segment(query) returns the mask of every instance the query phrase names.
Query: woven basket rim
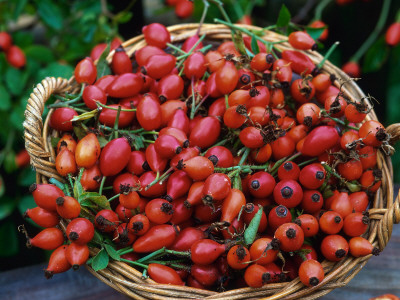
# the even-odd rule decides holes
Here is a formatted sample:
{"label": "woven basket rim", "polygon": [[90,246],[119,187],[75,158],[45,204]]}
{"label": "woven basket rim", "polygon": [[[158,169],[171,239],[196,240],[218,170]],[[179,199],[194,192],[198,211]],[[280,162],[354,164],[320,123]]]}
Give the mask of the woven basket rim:
{"label": "woven basket rim", "polygon": [[[142,280],[141,273],[125,263],[112,261],[106,269],[95,272],[91,267],[87,266],[91,273],[105,283],[122,293],[136,299],[173,299],[182,298],[233,299],[249,299],[270,296],[264,299],[314,299],[326,294],[335,288],[345,286],[362,268],[372,255],[360,258],[349,257],[337,263],[323,261],[326,277],[318,286],[309,288],[302,285],[298,278],[290,282],[266,285],[259,289],[243,288],[220,293],[192,288],[157,284],[150,279]],[[54,110],[50,110],[44,123],[42,117],[45,103],[52,93],[62,94],[68,92],[76,93],[80,89],[73,76],[69,79],[55,78],[47,78],[37,85],[30,96],[25,113],[24,131],[25,146],[31,156],[31,165],[37,170],[36,183],[47,183],[50,176],[62,181],[64,179],[58,175],[55,169],[55,152],[50,143],[50,137],[57,133],[49,129],[49,117]],[[393,171],[390,157],[385,157],[382,152],[378,150],[378,167],[382,168],[383,174],[382,185],[376,194],[370,211],[371,223],[368,234],[368,239],[382,250],[390,239],[393,224],[400,222],[400,196],[393,200]],[[365,95],[358,85],[339,69],[327,60],[321,70],[347,81],[342,88],[342,92],[352,100],[363,99]],[[181,41],[196,33],[199,23],[173,25],[167,28],[171,34],[171,39],[174,44]],[[230,29],[224,25],[203,24],[199,34],[207,34],[208,39],[225,40],[230,40]],[[145,45],[143,34],[130,39],[122,44],[129,56]],[[392,141],[400,140],[400,124],[393,124],[386,129],[392,136]],[[272,31],[265,31],[265,39],[273,41],[287,38]],[[308,51],[299,51],[307,54],[316,65],[323,58],[319,53]],[[275,44],[279,50],[294,49],[287,43]],[[261,30],[260,26],[240,25],[250,30]],[[378,120],[373,110],[367,115],[367,120],[373,119]],[[113,50],[106,59],[110,62],[114,52]],[[91,249],[91,256],[99,250]],[[66,224],[64,220],[61,224],[65,228]],[[341,84],[336,80],[335,85]]]}

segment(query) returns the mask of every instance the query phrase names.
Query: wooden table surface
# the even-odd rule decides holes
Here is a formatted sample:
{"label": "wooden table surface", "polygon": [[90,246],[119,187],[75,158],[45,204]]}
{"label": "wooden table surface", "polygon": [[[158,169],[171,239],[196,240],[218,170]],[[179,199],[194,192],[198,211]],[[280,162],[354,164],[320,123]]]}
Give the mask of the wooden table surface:
{"label": "wooden table surface", "polygon": [[[50,280],[46,280],[43,275],[44,263],[32,266],[13,270],[0,273],[0,300],[78,300],[82,299],[89,300],[107,299],[108,300],[120,300],[129,299],[128,297],[121,294],[108,286],[89,273],[85,268],[75,271],[69,271],[65,273],[56,275]],[[380,256],[372,257],[366,265],[347,286],[333,291],[320,299],[327,300],[334,300],[338,299],[349,300],[360,300],[378,296],[386,293],[390,293],[400,296],[400,225],[396,225],[389,243]]]}

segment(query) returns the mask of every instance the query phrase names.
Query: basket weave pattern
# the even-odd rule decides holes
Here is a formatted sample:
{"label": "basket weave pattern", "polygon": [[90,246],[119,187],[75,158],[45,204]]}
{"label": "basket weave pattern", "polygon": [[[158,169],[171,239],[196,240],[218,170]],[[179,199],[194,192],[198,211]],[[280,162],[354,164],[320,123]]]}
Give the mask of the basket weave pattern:
{"label": "basket weave pattern", "polygon": [[[337,263],[324,261],[325,278],[317,287],[305,287],[298,278],[290,282],[269,284],[257,289],[251,288],[243,288],[221,293],[188,287],[157,284],[150,279],[142,280],[142,273],[123,262],[111,261],[106,269],[95,272],[92,268],[87,267],[92,274],[111,287],[135,299],[201,299],[201,298],[222,300],[263,298],[268,299],[314,299],[326,294],[335,288],[344,286],[364,267],[371,255],[365,257],[355,258],[350,256]],[[36,183],[47,183],[50,177],[64,181],[55,168],[55,152],[51,145],[51,137],[59,134],[48,127],[49,117],[53,110],[50,111],[44,123],[42,117],[45,103],[52,94],[75,93],[80,89],[73,77],[69,80],[60,78],[46,78],[36,86],[30,96],[25,113],[24,132],[25,146],[31,157],[31,164],[36,170]],[[393,200],[393,171],[391,159],[378,150],[378,166],[382,171],[383,175],[381,188],[377,192],[369,210],[371,222],[366,238],[381,250],[385,247],[389,240],[392,232],[393,224],[400,222],[400,196]],[[231,39],[231,31],[223,25],[213,25],[203,24],[199,35],[206,34],[208,39],[220,42]],[[195,34],[199,24],[185,24],[167,27],[171,34],[172,42],[178,43]],[[353,80],[343,85],[342,90],[346,96],[355,101],[366,96]],[[132,55],[136,50],[146,45],[142,34],[141,35],[126,41],[123,45],[128,55]],[[339,69],[327,61],[321,71],[331,74],[343,80],[349,80],[348,76]],[[391,143],[400,139],[400,124],[394,124],[386,128],[391,137]],[[282,36],[268,30],[264,38],[271,42],[286,39]],[[316,64],[324,58],[316,52],[307,51],[305,52]],[[288,43],[276,44],[279,50],[292,49]],[[378,119],[372,110],[365,120]],[[262,29],[254,26],[243,26],[249,29]],[[91,255],[95,254],[99,250],[91,248]],[[107,57],[110,62],[114,52]],[[337,79],[334,84],[339,87],[340,83]],[[60,223],[65,228],[65,220]]]}

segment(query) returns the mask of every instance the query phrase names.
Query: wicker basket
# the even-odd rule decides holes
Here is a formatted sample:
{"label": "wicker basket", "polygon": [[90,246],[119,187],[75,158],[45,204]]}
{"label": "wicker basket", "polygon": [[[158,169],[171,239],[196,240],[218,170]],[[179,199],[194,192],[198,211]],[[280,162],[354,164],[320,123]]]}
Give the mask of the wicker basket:
{"label": "wicker basket", "polygon": [[[136,299],[176,299],[180,298],[191,299],[250,299],[268,297],[264,299],[314,299],[326,294],[338,287],[344,286],[364,267],[371,255],[360,258],[348,257],[337,263],[324,261],[325,278],[317,287],[305,287],[298,279],[284,283],[269,284],[257,289],[251,288],[243,288],[220,293],[187,287],[157,284],[150,279],[142,280],[142,273],[123,262],[111,261],[106,269],[96,272],[88,266],[91,273],[105,283],[122,293]],[[24,129],[25,146],[31,157],[31,163],[36,171],[36,183],[47,183],[50,176],[62,181],[55,168],[55,152],[51,145],[51,136],[57,136],[57,132],[51,130],[48,125],[51,109],[43,125],[42,115],[45,103],[52,94],[62,94],[68,91],[76,93],[80,88],[72,78],[68,80],[60,78],[47,78],[37,85],[30,96],[25,113]],[[382,250],[387,244],[392,232],[393,224],[400,222],[400,197],[393,199],[393,173],[391,159],[378,150],[378,166],[383,171],[382,185],[377,193],[369,211],[371,222],[368,233],[368,240]],[[204,24],[201,29],[200,34],[207,34],[207,39],[218,42],[231,39],[231,32],[227,27],[220,25],[212,25]],[[180,42],[193,35],[198,28],[198,24],[186,24],[168,27],[173,42]],[[366,96],[354,81],[350,81],[343,86],[342,90],[351,100],[358,100]],[[129,55],[145,45],[143,34],[127,41],[123,45]],[[341,79],[348,79],[347,75],[329,62],[325,62],[322,72],[332,74]],[[395,124],[388,127],[387,131],[391,134],[391,143],[400,139],[400,124]],[[265,39],[269,41],[277,41],[285,38],[273,32],[266,32]],[[315,52],[307,51],[307,55],[316,63],[321,62],[322,56]],[[289,43],[275,44],[280,50],[291,49]],[[378,119],[372,110],[368,115],[366,119]],[[245,28],[260,30],[261,28],[249,26]],[[91,249],[92,255],[96,253],[98,249]],[[113,53],[107,57],[110,62]],[[336,87],[340,84],[336,79]],[[65,222],[61,221],[61,225],[65,226]]]}

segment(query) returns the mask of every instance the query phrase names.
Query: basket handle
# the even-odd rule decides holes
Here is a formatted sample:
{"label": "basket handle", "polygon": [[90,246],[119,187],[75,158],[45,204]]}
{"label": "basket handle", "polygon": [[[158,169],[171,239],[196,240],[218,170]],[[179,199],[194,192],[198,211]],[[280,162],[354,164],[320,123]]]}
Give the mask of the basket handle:
{"label": "basket handle", "polygon": [[71,89],[71,87],[68,80],[63,78],[47,77],[38,84],[36,86],[30,95],[25,112],[25,120],[23,124],[24,128],[25,147],[29,154],[31,159],[30,162],[37,172],[37,176],[41,174],[49,178],[53,177],[59,180],[64,181],[57,173],[54,162],[51,158],[51,154],[45,139],[42,135],[44,129],[42,116],[44,109],[45,102],[49,99],[52,94],[65,92]]}
{"label": "basket handle", "polygon": [[386,130],[391,136],[390,140],[390,144],[394,144],[398,141],[400,140],[400,123],[394,123],[396,124],[389,125],[386,129]]}

